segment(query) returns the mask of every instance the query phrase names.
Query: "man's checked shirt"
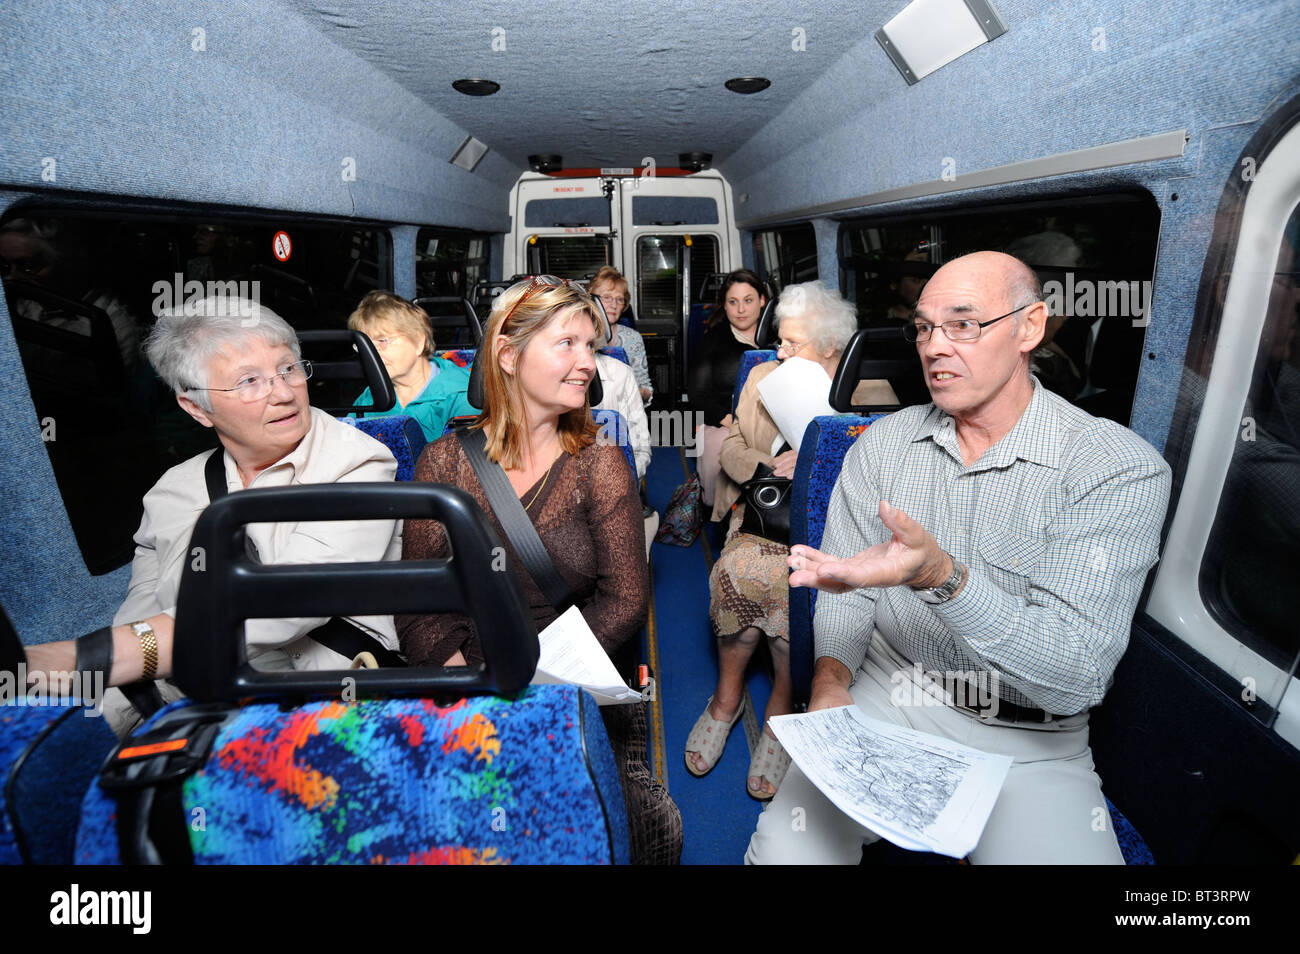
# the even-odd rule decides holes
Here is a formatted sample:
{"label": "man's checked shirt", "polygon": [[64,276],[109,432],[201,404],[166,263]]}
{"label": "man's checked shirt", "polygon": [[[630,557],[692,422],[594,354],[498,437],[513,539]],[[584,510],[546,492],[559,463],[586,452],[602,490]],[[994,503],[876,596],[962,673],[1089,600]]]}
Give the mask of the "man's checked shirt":
{"label": "man's checked shirt", "polygon": [[994,672],[1002,699],[1061,715],[1075,714],[1101,702],[1125,649],[1135,608],[1147,574],[1155,562],[1170,488],[1170,469],[1153,448],[1126,427],[1089,416],[1035,381],[1033,397],[1015,427],[969,468],[962,462],[953,419],[933,405],[910,407],[872,424],[849,451],[830,501],[822,551],[843,558],[891,538],[877,514],[882,498],[917,520],[951,556],[970,569],[964,588],[949,602],[930,606],[906,586],[818,594],[815,617],[816,655],[834,657],[855,673],[863,661],[873,626],[903,655],[929,672]]}

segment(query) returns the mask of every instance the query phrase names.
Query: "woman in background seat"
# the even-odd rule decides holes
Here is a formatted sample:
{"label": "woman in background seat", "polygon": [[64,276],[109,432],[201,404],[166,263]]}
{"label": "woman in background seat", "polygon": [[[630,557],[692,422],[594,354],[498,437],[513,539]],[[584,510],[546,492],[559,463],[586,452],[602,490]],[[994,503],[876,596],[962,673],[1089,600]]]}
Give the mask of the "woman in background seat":
{"label": "woman in background seat", "polygon": [[[449,418],[477,413],[466,398],[470,372],[435,354],[435,343],[428,314],[421,308],[392,292],[377,290],[366,295],[348,320],[348,328],[364,332],[374,341],[397,393],[397,404],[390,410],[373,414],[377,417],[401,414],[409,415],[419,423],[427,441],[433,442],[442,436]],[[368,387],[356,400],[357,406],[374,403]]]}
{"label": "woman in background seat", "polygon": [[767,300],[759,276],[747,269],[739,269],[727,275],[722,284],[718,301],[710,315],[708,329],[690,360],[689,395],[691,409],[703,413],[703,424],[697,436],[700,448],[697,466],[701,481],[703,502],[710,507],[713,503],[719,466],[718,454],[732,422],[732,399],[740,358],[747,351],[756,349],[755,336],[759,319]]}
{"label": "woman in background seat", "polygon": [[[764,720],[793,711],[789,656],[789,602],[786,563],[789,545],[740,531],[746,505],[740,501],[742,484],[754,477],[759,464],[771,467],[775,476],[792,478],[798,454],[791,448],[773,456],[773,446],[781,442],[781,434],[762,402],[757,386],[786,360],[796,357],[815,362],[826,372],[828,393],[842,353],[858,326],[854,306],[818,282],[787,286],[775,307],[781,341],[777,360],[756,366],[750,373],[740,395],[728,435],[722,446],[713,518],[718,521],[730,515],[728,538],[710,576],[710,617],[718,646],[720,671],[715,693],[687,739],[686,766],[697,777],[708,773],[721,757],[729,731],[743,712],[744,672],[761,639],[766,636],[773,656],[774,680]],[[766,801],[774,795],[789,765],[789,757],[767,728],[751,758],[746,789],[753,798]]]}
{"label": "woman in background seat", "polygon": [[630,327],[618,323],[629,302],[629,287],[625,278],[618,270],[606,265],[598,271],[589,284],[589,292],[594,297],[599,298],[611,325],[612,338],[606,347],[622,347],[626,353],[638,385],[642,402],[648,405],[653,397],[653,387],[650,378],[643,337]]}

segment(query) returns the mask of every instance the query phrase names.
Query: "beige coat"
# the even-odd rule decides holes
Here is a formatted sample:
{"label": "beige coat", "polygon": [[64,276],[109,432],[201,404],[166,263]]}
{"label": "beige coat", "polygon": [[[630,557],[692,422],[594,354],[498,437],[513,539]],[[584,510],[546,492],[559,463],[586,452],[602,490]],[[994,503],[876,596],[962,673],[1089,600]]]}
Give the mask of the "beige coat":
{"label": "beige coat", "polygon": [[741,495],[740,485],[752,478],[759,463],[772,466],[771,446],[779,434],[779,430],[763,406],[759,396],[758,383],[781,365],[777,360],[758,365],[752,369],[740,394],[730,431],[722,446],[720,458],[721,468],[715,491],[712,520],[723,520]]}
{"label": "beige coat", "polygon": [[[723,520],[741,495],[741,485],[752,478],[759,463],[772,466],[774,458],[769,452],[780,431],[763,406],[757,384],[781,365],[777,360],[757,365],[751,371],[740,394],[730,431],[722,445],[720,457],[721,468],[714,495],[713,521]],[[855,388],[852,399],[856,405],[897,404],[897,398],[886,380],[864,380]]]}

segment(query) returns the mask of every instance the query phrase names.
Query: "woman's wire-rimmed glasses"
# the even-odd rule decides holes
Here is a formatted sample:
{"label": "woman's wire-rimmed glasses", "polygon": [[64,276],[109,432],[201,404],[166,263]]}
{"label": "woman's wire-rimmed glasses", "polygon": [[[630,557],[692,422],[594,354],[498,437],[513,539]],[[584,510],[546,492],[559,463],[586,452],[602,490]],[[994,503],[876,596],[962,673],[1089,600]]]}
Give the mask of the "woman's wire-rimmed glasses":
{"label": "woman's wire-rimmed glasses", "polygon": [[301,360],[283,366],[270,376],[255,373],[246,375],[231,388],[192,388],[188,390],[235,392],[242,402],[251,403],[264,399],[271,394],[274,388],[274,377],[280,377],[291,388],[305,383],[312,375],[311,361]]}

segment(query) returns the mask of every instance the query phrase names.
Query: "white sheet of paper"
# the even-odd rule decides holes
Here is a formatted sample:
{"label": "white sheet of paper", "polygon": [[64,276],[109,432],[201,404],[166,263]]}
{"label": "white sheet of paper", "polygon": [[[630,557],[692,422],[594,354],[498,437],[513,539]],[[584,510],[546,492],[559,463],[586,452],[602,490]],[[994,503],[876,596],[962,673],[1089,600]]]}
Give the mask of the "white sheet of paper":
{"label": "white sheet of paper", "polygon": [[758,383],[759,394],[764,406],[791,447],[798,452],[807,425],[817,416],[835,414],[828,400],[832,382],[820,363],[792,356]]}
{"label": "white sheet of paper", "polygon": [[569,608],[539,634],[540,654],[537,669],[532,684],[568,683],[580,686],[592,693],[600,705],[640,702],[642,696],[625,684],[577,607]]}
{"label": "white sheet of paper", "polygon": [[1013,761],[1012,757],[984,752],[936,736],[869,718],[854,705],[810,713],[773,717],[770,721],[774,733],[803,773],[839,808],[856,821],[904,849],[935,852],[957,858],[965,857],[977,844]]}

